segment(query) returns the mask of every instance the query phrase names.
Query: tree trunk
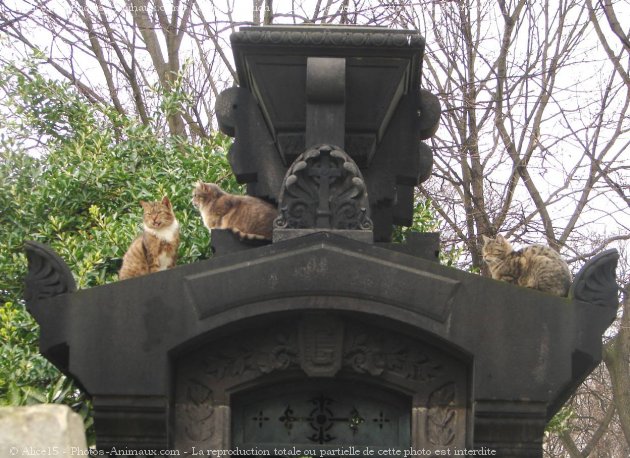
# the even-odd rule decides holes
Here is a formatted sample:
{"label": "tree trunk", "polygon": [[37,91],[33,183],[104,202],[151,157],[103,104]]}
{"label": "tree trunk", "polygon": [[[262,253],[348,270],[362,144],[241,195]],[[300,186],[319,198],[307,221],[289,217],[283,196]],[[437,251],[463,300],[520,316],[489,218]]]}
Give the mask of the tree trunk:
{"label": "tree trunk", "polygon": [[611,378],[613,394],[613,401],[617,410],[621,427],[627,443],[630,446],[630,295],[630,282],[626,287],[624,295],[623,308],[623,313],[618,334],[605,346],[604,351],[603,358]]}

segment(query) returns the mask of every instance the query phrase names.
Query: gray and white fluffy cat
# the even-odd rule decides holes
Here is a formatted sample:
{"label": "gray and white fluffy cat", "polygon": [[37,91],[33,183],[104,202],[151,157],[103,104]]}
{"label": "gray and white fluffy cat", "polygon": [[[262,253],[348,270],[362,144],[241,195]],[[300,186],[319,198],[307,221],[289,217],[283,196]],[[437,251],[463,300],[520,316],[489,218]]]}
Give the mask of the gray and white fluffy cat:
{"label": "gray and white fluffy cat", "polygon": [[489,268],[492,278],[509,282],[517,285],[534,289],[560,296],[567,296],[572,279],[570,271],[567,264],[556,251],[547,246],[535,245],[529,246],[519,250],[514,250],[509,242],[503,236],[499,235],[494,239],[483,236],[484,244],[482,251],[483,258]]}
{"label": "gray and white fluffy cat", "polygon": [[205,226],[209,229],[225,229],[230,230],[242,238],[251,239],[268,240],[272,239],[273,220],[279,215],[277,209],[265,201],[251,196],[233,195],[222,190],[218,185],[211,183],[204,183],[200,181],[196,185],[193,191],[192,203],[199,210]]}

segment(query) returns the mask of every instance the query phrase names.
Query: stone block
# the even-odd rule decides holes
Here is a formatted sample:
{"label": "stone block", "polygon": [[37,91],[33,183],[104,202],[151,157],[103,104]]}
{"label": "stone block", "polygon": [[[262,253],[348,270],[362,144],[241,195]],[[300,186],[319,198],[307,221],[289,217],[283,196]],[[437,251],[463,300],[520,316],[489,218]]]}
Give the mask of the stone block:
{"label": "stone block", "polygon": [[22,407],[6,407],[0,408],[0,457],[57,455],[74,456],[84,455],[87,448],[84,425],[80,416],[71,410],[68,406],[53,404],[38,405]]}

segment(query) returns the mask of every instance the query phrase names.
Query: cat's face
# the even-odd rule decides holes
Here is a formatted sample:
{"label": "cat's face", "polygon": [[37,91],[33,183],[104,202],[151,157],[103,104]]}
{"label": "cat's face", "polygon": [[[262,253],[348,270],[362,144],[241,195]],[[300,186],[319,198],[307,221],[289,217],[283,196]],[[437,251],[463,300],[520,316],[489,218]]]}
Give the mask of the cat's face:
{"label": "cat's face", "polygon": [[160,201],[147,202],[141,201],[140,203],[144,210],[143,221],[146,226],[153,229],[159,229],[170,226],[174,222],[175,218],[170,201],[167,196]]}
{"label": "cat's face", "polygon": [[499,235],[494,239],[484,236],[483,235],[484,244],[482,250],[482,255],[485,262],[489,264],[495,263],[504,259],[506,255],[512,251],[511,245],[503,236]]}
{"label": "cat's face", "polygon": [[224,193],[217,184],[209,183],[204,183],[199,181],[193,190],[192,199],[192,203],[196,208],[200,208],[206,204],[211,202],[215,200]]}

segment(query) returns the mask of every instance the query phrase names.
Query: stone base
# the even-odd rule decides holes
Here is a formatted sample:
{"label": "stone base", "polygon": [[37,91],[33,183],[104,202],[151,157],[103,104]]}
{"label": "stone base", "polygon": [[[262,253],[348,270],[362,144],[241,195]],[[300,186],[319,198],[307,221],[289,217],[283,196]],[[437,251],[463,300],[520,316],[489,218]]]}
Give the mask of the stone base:
{"label": "stone base", "polygon": [[319,229],[316,228],[312,229],[274,229],[273,234],[273,241],[274,243],[295,238],[317,233],[325,232],[330,233],[366,243],[372,244],[374,239],[373,232],[368,230],[357,230]]}
{"label": "stone base", "polygon": [[271,241],[261,240],[256,240],[242,239],[231,231],[229,230],[213,229],[211,233],[211,240],[210,244],[213,256],[219,256],[247,250],[271,244]]}

